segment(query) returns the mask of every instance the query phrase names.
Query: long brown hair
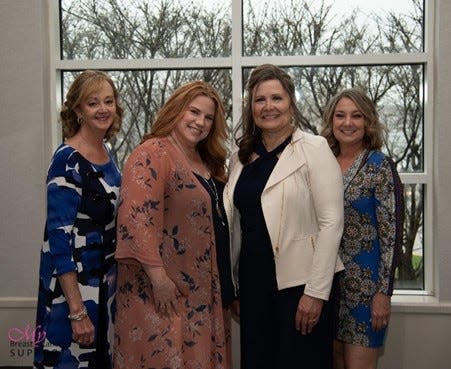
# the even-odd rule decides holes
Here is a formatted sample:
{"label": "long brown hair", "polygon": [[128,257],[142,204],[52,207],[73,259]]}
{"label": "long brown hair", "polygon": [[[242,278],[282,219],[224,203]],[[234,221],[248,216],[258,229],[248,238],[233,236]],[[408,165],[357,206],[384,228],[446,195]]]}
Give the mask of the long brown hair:
{"label": "long brown hair", "polygon": [[225,164],[227,152],[225,146],[225,141],[227,137],[227,126],[225,118],[225,110],[221,99],[218,93],[211,85],[204,81],[197,80],[188,83],[176,89],[161,109],[152,125],[150,133],[143,136],[142,142],[154,137],[162,137],[169,136],[188,108],[189,104],[197,97],[202,95],[212,99],[215,105],[215,112],[212,127],[207,137],[197,144],[197,149],[203,161],[205,162],[213,177],[222,181],[226,181],[225,168]]}
{"label": "long brown hair", "polygon": [[383,136],[384,126],[379,120],[379,116],[377,112],[376,107],[372,100],[362,91],[356,88],[349,88],[351,89],[346,89],[335,95],[328,103],[323,114],[323,127],[320,134],[326,138],[330,147],[335,155],[338,156],[340,152],[340,146],[333,133],[333,119],[336,107],[339,101],[343,98],[347,98],[352,100],[364,117],[365,123],[365,130],[363,140],[363,148],[370,150],[380,150],[384,142]]}
{"label": "long brown hair", "polygon": [[121,127],[123,115],[123,109],[119,103],[119,95],[114,83],[109,75],[104,72],[96,70],[86,70],[77,76],[71,85],[66,95],[66,97],[60,113],[60,120],[62,124],[63,132],[63,137],[66,139],[74,136],[79,131],[80,127],[75,110],[80,106],[82,100],[91,94],[100,90],[104,81],[108,82],[112,88],[116,106],[116,113],[112,124],[106,132],[104,138],[108,140],[115,136]]}
{"label": "long brown hair", "polygon": [[263,64],[255,68],[251,73],[246,86],[247,96],[244,103],[241,119],[236,129],[235,134],[236,142],[239,148],[238,155],[241,163],[247,164],[257,144],[261,138],[261,130],[255,124],[252,112],[252,107],[253,95],[255,88],[262,82],[272,80],[278,80],[289,96],[290,100],[290,108],[292,112],[292,121],[295,126],[301,128],[304,119],[296,104],[295,88],[293,80],[287,72],[277,66],[270,64]]}

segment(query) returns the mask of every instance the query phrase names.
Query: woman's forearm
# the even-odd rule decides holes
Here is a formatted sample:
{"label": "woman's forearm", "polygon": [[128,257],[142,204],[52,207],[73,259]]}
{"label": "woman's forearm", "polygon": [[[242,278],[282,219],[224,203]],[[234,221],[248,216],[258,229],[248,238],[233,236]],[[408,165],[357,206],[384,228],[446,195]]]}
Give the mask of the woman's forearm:
{"label": "woman's forearm", "polygon": [[83,311],[85,307],[82,299],[78,284],[77,276],[76,272],[69,272],[61,275],[58,278],[65,297],[68,304],[70,313],[71,315],[78,314]]}

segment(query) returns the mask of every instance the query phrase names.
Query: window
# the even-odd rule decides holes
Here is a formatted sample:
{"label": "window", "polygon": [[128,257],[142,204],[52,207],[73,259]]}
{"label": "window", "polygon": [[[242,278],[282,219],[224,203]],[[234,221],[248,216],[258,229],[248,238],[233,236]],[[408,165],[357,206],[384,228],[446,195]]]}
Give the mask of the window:
{"label": "window", "polygon": [[[253,66],[267,62],[277,64],[287,69],[294,79],[298,90],[298,104],[307,121],[308,131],[318,133],[324,107],[331,96],[345,87],[357,86],[365,89],[377,105],[382,121],[388,126],[384,150],[395,159],[405,185],[406,213],[404,243],[395,285],[398,293],[432,293],[432,239],[431,230],[432,138],[432,54],[430,49],[433,20],[433,1],[407,0],[370,2],[363,0],[325,0],[321,1],[277,0],[268,1],[252,0],[201,1],[173,0],[146,1],[142,0],[60,0],[60,4],[51,9],[53,18],[59,21],[55,41],[54,78],[55,90],[54,112],[58,110],[60,102],[75,74],[82,69],[92,68],[107,70],[118,85],[126,113],[122,130],[112,145],[120,166],[150,126],[154,116],[174,88],[189,80],[204,79],[216,87],[224,99],[228,123],[232,129],[239,120],[244,82]],[[234,140],[230,137],[230,148]]]}

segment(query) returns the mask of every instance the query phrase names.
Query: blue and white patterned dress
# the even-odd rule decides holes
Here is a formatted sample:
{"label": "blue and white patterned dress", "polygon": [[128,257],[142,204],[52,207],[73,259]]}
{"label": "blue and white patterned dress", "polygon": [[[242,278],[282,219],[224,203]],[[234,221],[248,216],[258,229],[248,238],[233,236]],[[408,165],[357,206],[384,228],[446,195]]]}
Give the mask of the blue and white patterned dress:
{"label": "blue and white patterned dress", "polygon": [[[72,147],[62,144],[55,152],[49,168],[47,180],[47,217],[43,244],[41,252],[39,290],[36,327],[46,334],[45,340],[35,347],[34,366],[39,369],[48,368],[107,368],[111,366],[109,341],[107,336],[112,335],[112,318],[115,308],[113,302],[116,278],[116,265],[114,259],[116,240],[116,226],[115,221],[118,195],[121,179],[120,173],[111,155],[108,164],[98,165],[91,163]],[[90,346],[81,346],[72,340],[72,332],[68,306],[57,277],[65,273],[77,271],[78,285],[82,298],[95,329],[96,335],[94,344]]]}
{"label": "blue and white patterned dress", "polygon": [[340,277],[340,298],[338,327],[336,338],[345,342],[366,347],[379,347],[383,345],[386,329],[374,331],[371,326],[371,305],[373,296],[378,292],[388,295],[392,295],[395,268],[402,240],[403,206],[403,189],[399,176],[391,159],[378,151],[362,153],[344,175],[344,229],[339,254],[345,266],[345,270]]}

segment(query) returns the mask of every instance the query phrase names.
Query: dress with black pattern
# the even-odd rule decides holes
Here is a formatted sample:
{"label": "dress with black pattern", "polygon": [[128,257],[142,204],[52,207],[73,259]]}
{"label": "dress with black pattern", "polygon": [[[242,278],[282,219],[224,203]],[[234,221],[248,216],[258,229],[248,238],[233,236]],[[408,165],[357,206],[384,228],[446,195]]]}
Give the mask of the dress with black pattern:
{"label": "dress with black pattern", "polygon": [[[91,163],[72,147],[63,144],[55,152],[48,171],[47,182],[47,217],[43,244],[41,252],[39,290],[36,325],[38,332],[45,332],[45,340],[36,344],[34,361],[35,368],[63,368],[67,369],[84,368],[109,368],[111,364],[111,352],[108,336],[112,336],[112,318],[114,310],[113,298],[115,289],[116,267],[114,256],[116,241],[116,229],[115,222],[118,194],[121,181],[120,173],[111,155],[108,163],[101,165]],[[96,336],[94,344],[87,346],[82,346],[72,340],[71,322],[68,318],[69,308],[57,277],[62,274],[77,271],[78,286],[89,316],[95,328]]]}
{"label": "dress with black pattern", "polygon": [[392,295],[394,275],[402,239],[403,205],[403,189],[399,176],[391,159],[378,151],[362,152],[344,176],[344,229],[339,254],[345,266],[345,270],[340,277],[340,287],[341,291],[338,324],[336,338],[344,342],[366,347],[381,347],[384,343],[386,328],[379,331],[374,331],[371,326],[371,305],[373,296],[378,292],[388,295]]}

